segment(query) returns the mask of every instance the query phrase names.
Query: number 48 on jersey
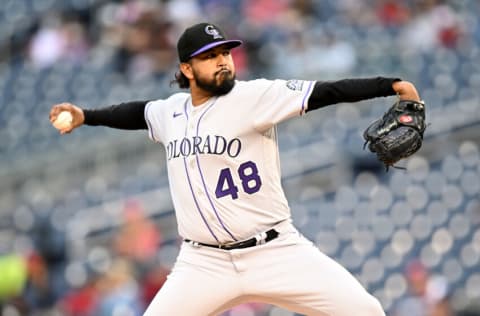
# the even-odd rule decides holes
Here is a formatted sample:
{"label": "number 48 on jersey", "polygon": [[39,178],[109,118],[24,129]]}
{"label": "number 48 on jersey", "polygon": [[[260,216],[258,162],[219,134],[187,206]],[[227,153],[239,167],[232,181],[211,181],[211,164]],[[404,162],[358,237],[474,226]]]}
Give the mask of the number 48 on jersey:
{"label": "number 48 on jersey", "polygon": [[[244,192],[250,194],[255,193],[259,191],[262,184],[261,179],[258,174],[258,169],[256,165],[253,161],[248,161],[241,164],[237,170],[241,183]],[[232,199],[238,199],[238,188],[234,181],[230,168],[225,168],[220,171],[218,181],[216,186],[215,193],[217,198],[221,198],[231,194]]]}

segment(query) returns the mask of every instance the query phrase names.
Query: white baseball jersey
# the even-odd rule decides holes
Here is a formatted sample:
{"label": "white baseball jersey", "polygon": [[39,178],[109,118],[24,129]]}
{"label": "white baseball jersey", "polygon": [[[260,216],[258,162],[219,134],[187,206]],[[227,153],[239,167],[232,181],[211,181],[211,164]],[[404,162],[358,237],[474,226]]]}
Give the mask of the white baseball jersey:
{"label": "white baseball jersey", "polygon": [[279,154],[276,136],[276,124],[286,119],[304,114],[307,107],[308,100],[314,85],[314,81],[287,80],[260,80],[238,81],[228,95],[210,98],[205,104],[193,107],[189,93],[177,93],[167,99],[148,102],[145,111],[145,117],[148,127],[149,136],[152,140],[162,143],[166,149],[167,167],[171,194],[176,213],[179,233],[183,238],[210,244],[228,243],[248,238],[271,227],[279,222],[290,219],[290,210],[281,185]]}

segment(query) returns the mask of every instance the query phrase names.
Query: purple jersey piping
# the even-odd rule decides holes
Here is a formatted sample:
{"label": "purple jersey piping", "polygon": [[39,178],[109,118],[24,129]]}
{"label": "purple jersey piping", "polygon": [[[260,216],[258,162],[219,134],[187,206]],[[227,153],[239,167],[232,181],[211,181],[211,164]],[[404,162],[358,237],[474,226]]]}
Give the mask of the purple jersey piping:
{"label": "purple jersey piping", "polygon": [[[204,223],[213,237],[214,237],[217,242],[220,243],[219,239],[217,237],[211,228],[208,224],[208,222],[205,217],[202,211],[201,210],[197,200],[195,196],[188,171],[186,159],[184,156],[183,160],[186,174],[190,190],[197,209]],[[188,100],[188,98],[184,105],[184,109],[186,116],[187,121],[185,127],[185,137],[187,136],[188,120],[188,116],[186,108]]]}
{"label": "purple jersey piping", "polygon": [[[236,241],[238,240],[228,229],[222,220],[213,203],[207,188],[202,171],[199,160],[199,156],[197,153],[196,158],[196,160],[198,168],[202,182],[205,192],[212,208],[219,222],[224,230]],[[199,128],[200,122],[203,117],[213,106],[216,102],[216,99],[201,115],[197,123],[196,135],[198,138],[199,132]]]}
{"label": "purple jersey piping", "polygon": [[300,115],[302,115],[304,111],[305,107],[305,101],[307,97],[310,93],[310,92],[312,88],[313,82],[312,80],[309,84],[307,91],[302,101],[302,105],[300,113]]}
{"label": "purple jersey piping", "polygon": [[211,234],[215,239],[218,243],[220,243],[219,239],[216,236],[210,227],[200,208],[194,193],[187,168],[186,158],[185,157],[183,158],[184,162],[185,171],[187,176],[188,182],[192,195],[193,198],[198,211],[203,221],[207,227]]}

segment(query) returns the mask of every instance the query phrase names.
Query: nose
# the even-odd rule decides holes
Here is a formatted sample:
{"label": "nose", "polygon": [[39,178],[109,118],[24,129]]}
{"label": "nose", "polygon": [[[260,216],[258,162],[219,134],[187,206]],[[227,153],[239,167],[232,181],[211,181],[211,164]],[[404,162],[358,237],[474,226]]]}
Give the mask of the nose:
{"label": "nose", "polygon": [[225,66],[227,63],[227,57],[222,54],[219,54],[217,57],[217,65],[220,66]]}

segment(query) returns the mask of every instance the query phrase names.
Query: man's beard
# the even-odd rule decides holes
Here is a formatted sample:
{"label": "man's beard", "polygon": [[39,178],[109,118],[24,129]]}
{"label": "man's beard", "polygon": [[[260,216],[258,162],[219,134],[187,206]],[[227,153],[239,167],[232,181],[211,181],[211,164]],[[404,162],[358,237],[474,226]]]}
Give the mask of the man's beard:
{"label": "man's beard", "polygon": [[[234,86],[235,82],[235,76],[232,72],[228,71],[228,73],[221,74],[221,71],[215,73],[212,80],[207,80],[201,78],[195,74],[194,75],[195,82],[198,87],[210,93],[214,96],[221,96],[226,94],[230,92]],[[217,84],[217,76],[222,76],[224,77],[220,84]]]}

